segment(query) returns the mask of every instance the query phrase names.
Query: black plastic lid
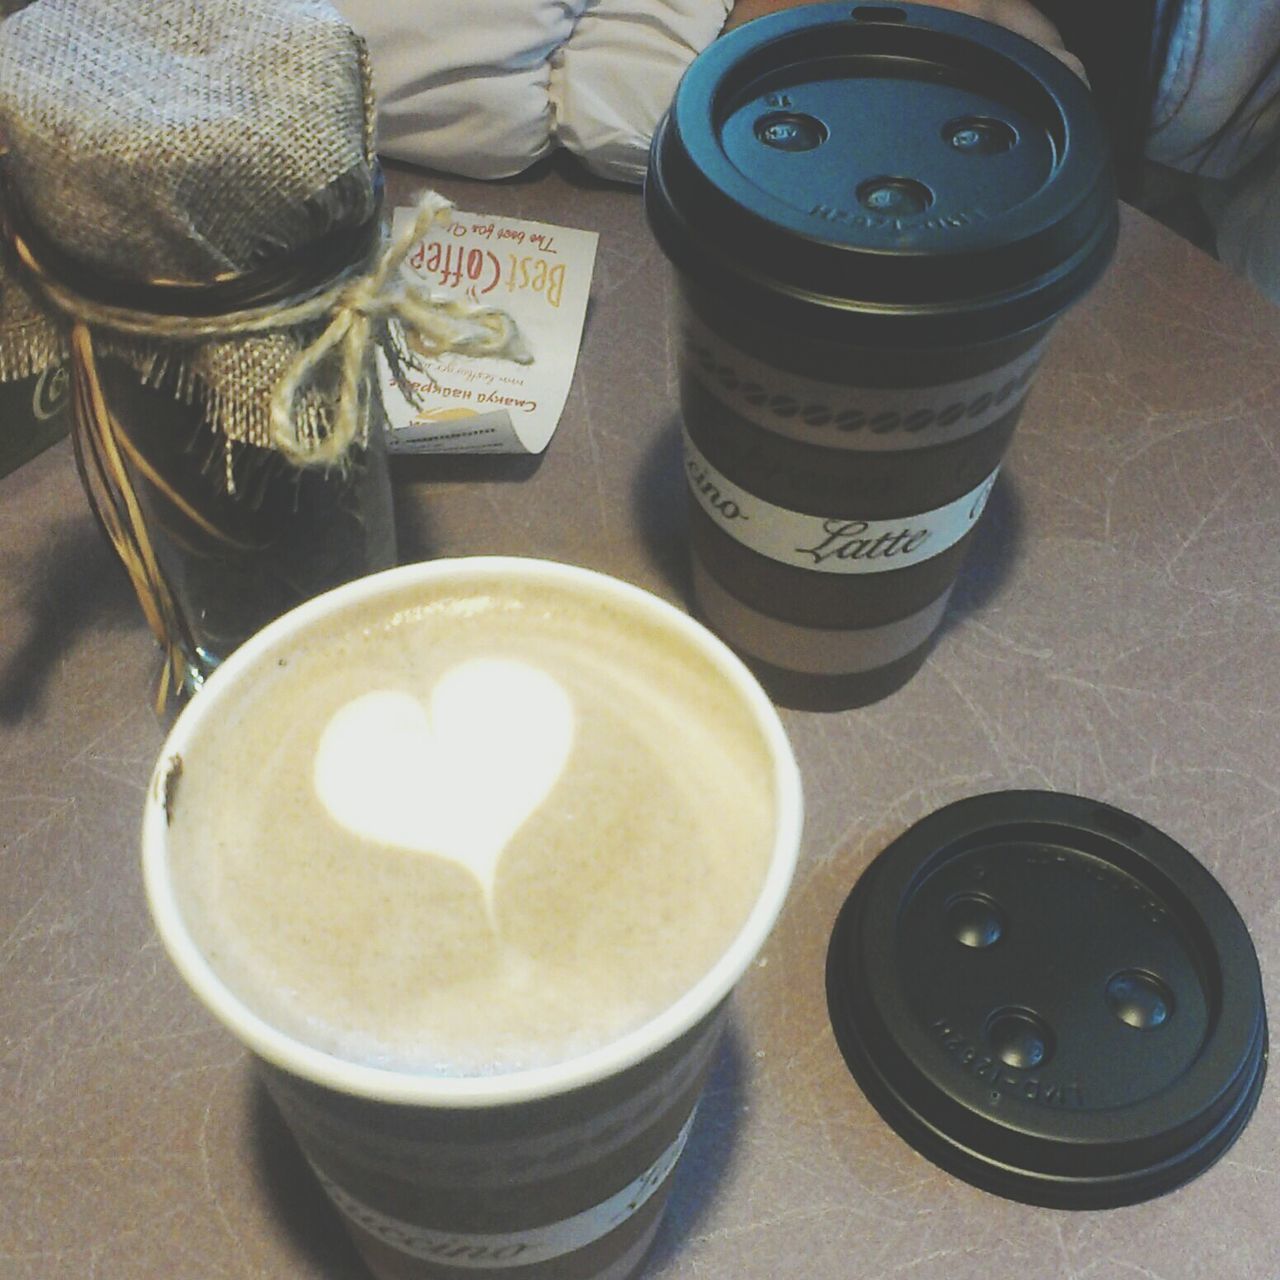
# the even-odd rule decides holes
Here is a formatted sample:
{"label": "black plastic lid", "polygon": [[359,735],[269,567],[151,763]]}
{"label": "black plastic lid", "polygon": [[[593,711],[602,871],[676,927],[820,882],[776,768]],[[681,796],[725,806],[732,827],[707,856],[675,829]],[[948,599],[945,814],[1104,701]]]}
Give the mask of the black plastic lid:
{"label": "black plastic lid", "polygon": [[988,794],[954,803],[918,823],[888,847],[861,878],[839,916],[828,953],[827,1000],[838,1043],[855,1078],[886,1121],[923,1154],[968,1181],[1009,1198],[1062,1208],[1102,1208],[1137,1202],[1170,1190],[1201,1172],[1231,1145],[1252,1114],[1266,1070],[1267,1030],[1259,966],[1247,929],[1222,887],[1185,848],[1131,815],[1094,801],[1056,793],[1026,791]]}
{"label": "black plastic lid", "polygon": [[682,273],[707,289],[807,330],[877,342],[964,343],[1015,333],[1059,314],[1094,284],[1113,254],[1119,213],[1106,136],[1089,92],[1074,74],[1046,50],[997,26],[932,6],[814,4],[756,19],[718,39],[692,62],[652,142],[645,201],[655,236]]}

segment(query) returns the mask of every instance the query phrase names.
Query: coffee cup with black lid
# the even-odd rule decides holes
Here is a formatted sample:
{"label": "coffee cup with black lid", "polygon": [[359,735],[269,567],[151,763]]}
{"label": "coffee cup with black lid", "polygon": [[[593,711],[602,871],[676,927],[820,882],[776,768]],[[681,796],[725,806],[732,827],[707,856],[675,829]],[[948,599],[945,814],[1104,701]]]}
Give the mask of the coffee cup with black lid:
{"label": "coffee cup with black lid", "polygon": [[1048,51],[998,26],[930,6],[814,4],[760,18],[723,37],[692,62],[654,139],[644,197],[653,234],[676,270],[677,350],[696,609],[750,663],[776,700],[793,706],[848,707],[886,696],[914,675],[930,648],[1057,319],[1098,281],[1115,251],[1118,209],[1106,135],[1086,85]]}

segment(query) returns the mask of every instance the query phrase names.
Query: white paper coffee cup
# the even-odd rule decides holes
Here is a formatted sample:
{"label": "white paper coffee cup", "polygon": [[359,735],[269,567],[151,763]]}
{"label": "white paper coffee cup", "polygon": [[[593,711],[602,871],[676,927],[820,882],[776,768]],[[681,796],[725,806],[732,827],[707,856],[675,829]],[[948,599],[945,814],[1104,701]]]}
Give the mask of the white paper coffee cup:
{"label": "white paper coffee cup", "polygon": [[[449,1276],[620,1280],[635,1270],[653,1237],[723,1025],[727,998],[766,940],[790,885],[801,833],[802,805],[798,768],[776,711],[743,664],[703,626],[646,591],[588,570],[526,558],[478,558],[403,566],[347,585],[307,603],[273,623],[234,653],[180,715],[160,756],[148,791],[143,836],[143,863],[148,899],[162,942],[195,994],[257,1057],[264,1080],[370,1268],[383,1280],[443,1280]],[[736,935],[690,988],[642,1025],[574,1058],[502,1074],[441,1076],[353,1062],[303,1042],[251,1009],[222,977],[192,936],[171,872],[169,830],[174,804],[181,804],[183,763],[259,672],[274,665],[306,634],[348,608],[447,582],[482,582],[499,593],[504,583],[545,584],[608,602],[710,664],[765,744],[775,793],[771,851],[759,894]]]}

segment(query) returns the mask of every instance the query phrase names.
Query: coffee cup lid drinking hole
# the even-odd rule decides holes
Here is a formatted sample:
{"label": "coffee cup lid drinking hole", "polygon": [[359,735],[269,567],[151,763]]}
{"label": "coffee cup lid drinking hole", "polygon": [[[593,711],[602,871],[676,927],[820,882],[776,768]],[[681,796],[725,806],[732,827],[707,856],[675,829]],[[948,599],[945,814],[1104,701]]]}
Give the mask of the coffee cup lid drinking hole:
{"label": "coffee cup lid drinking hole", "polygon": [[646,184],[646,205],[655,237],[685,277],[741,305],[762,306],[791,327],[854,339],[900,330],[904,341],[942,345],[1003,337],[1055,317],[1097,281],[1113,253],[1119,219],[1108,142],[1088,90],[1073,72],[1042,47],[990,23],[929,6],[813,4],[759,18],[719,38],[692,62],[654,139]]}
{"label": "coffee cup lid drinking hole", "polygon": [[1061,1208],[1106,1208],[1141,1201],[1170,1190],[1203,1171],[1235,1141],[1253,1113],[1266,1071],[1267,1027],[1258,960],[1246,927],[1221,885],[1186,849],[1148,824],[1106,804],[1057,792],[1013,791],[971,797],[934,812],[891,843],[860,878],[838,917],[828,952],[827,995],[835,1035],[852,1073],[882,1117],[917,1150],[956,1175],[1005,1197]]}

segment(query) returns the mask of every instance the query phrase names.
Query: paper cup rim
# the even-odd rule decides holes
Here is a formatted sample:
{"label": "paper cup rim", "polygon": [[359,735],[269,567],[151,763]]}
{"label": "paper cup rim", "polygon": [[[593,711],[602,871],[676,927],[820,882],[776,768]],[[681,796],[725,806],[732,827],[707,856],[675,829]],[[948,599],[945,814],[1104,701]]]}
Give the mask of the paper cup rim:
{"label": "paper cup rim", "polygon": [[[598,571],[551,560],[513,556],[472,556],[403,565],[350,582],[305,602],[265,626],[226,659],[178,715],[161,750],[148,786],[142,828],[143,880],[152,919],[169,957],[201,1003],[253,1053],[291,1074],[342,1093],[375,1101],[456,1109],[508,1105],[545,1098],[603,1081],[650,1057],[696,1025],[727,997],[763,946],[786,899],[796,865],[803,821],[803,805],[799,767],[776,709],[742,661],[718,638],[681,609],[640,587]],[[167,864],[167,796],[173,769],[208,717],[235,692],[237,684],[297,632],[342,609],[418,583],[512,575],[531,581],[584,589],[642,611],[706,656],[743,698],[771,757],[777,803],[774,837],[768,869],[754,905],[732,943],[691,988],[654,1018],[604,1046],[554,1064],[489,1075],[445,1076],[359,1064],[303,1043],[275,1027],[240,1000],[205,958],[185,926]]]}

